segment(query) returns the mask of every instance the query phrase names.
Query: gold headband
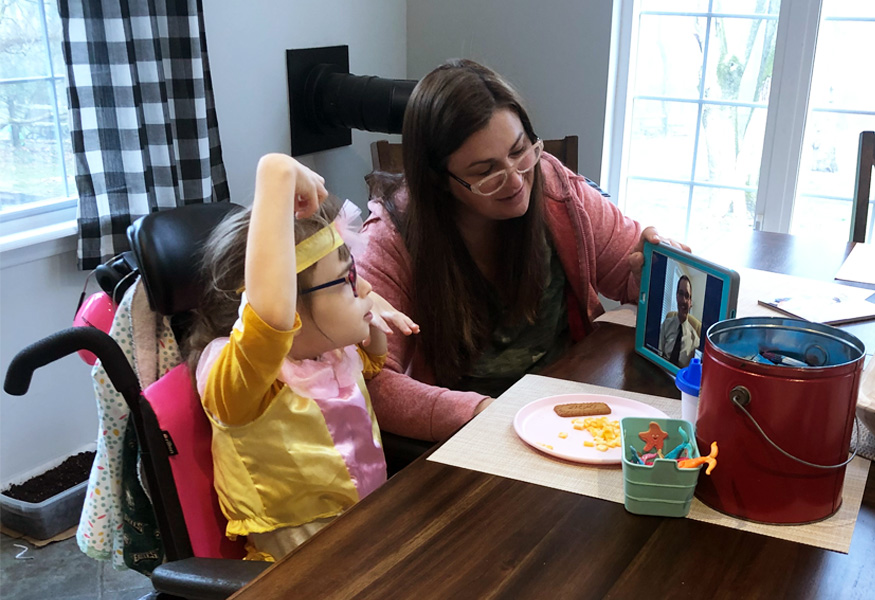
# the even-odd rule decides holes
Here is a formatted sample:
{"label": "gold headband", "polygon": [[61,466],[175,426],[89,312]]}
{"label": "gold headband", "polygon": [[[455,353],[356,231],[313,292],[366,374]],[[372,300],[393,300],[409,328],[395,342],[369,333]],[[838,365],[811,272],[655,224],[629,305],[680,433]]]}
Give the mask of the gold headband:
{"label": "gold headband", "polygon": [[295,248],[296,258],[296,273],[300,273],[314,264],[344,244],[344,241],[334,222],[310,237],[297,244]]}

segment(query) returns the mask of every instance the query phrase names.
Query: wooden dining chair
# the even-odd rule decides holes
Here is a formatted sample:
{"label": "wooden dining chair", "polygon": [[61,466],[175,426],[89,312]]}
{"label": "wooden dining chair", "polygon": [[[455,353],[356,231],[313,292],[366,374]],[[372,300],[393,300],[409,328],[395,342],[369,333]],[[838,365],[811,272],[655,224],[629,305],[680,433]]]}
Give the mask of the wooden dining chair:
{"label": "wooden dining chair", "polygon": [[[400,143],[391,143],[385,140],[381,140],[371,143],[371,150],[373,170],[393,173],[403,173],[402,147]],[[544,140],[544,150],[558,159],[567,167],[576,173],[578,169],[578,136],[571,135],[562,139],[552,140]]]}
{"label": "wooden dining chair", "polygon": [[851,224],[850,241],[862,243],[866,240],[866,232],[868,221],[869,200],[871,187],[873,166],[875,168],[875,131],[862,131],[859,137],[858,159],[853,202],[853,210]]}

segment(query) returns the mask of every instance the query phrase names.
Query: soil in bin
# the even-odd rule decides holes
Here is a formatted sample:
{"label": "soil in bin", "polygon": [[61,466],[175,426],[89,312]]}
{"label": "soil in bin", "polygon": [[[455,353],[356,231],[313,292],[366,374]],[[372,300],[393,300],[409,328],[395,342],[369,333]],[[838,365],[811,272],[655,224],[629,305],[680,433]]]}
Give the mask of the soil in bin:
{"label": "soil in bin", "polygon": [[70,457],[56,467],[21,484],[13,485],[2,493],[7,496],[19,500],[32,503],[39,503],[88,479],[95,455],[94,451],[80,453]]}

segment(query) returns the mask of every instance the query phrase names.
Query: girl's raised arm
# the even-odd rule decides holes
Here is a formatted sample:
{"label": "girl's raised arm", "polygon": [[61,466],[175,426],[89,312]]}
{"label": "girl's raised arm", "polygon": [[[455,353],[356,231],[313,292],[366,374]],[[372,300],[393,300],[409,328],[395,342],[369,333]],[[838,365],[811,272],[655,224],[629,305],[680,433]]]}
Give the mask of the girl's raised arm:
{"label": "girl's raised arm", "polygon": [[291,157],[281,154],[268,154],[260,159],[257,169],[254,200],[248,237],[245,267],[245,284],[248,301],[262,320],[275,329],[285,331],[292,329],[295,321],[296,299],[295,217],[305,218],[311,216],[327,196],[323,178]]}

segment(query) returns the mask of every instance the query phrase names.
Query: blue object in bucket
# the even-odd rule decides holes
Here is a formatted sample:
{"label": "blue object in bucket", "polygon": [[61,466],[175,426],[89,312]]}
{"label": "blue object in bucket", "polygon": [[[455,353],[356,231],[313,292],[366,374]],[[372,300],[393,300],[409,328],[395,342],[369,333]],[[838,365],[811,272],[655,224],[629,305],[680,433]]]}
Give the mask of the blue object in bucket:
{"label": "blue object in bucket", "polygon": [[702,369],[700,358],[693,358],[688,366],[678,371],[675,382],[677,387],[683,392],[693,396],[699,397]]}

